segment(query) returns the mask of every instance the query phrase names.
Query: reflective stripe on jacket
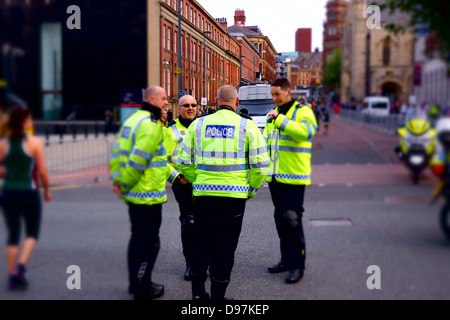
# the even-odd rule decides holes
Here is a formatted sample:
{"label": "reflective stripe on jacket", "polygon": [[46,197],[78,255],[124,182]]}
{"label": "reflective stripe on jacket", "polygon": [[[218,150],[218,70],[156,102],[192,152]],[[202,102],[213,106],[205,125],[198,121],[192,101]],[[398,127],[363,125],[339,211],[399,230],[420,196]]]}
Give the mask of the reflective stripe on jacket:
{"label": "reflective stripe on jacket", "polygon": [[186,135],[180,144],[179,155],[178,159],[172,158],[175,165],[193,185],[193,196],[216,196],[238,198],[254,197],[256,193],[265,179],[265,175],[270,167],[269,159],[264,138],[256,125],[253,121],[238,115],[227,107],[223,107],[213,114],[196,119],[189,127]]}
{"label": "reflective stripe on jacket", "polygon": [[123,194],[121,197],[124,201],[136,204],[142,204],[151,205],[165,203],[167,199],[165,184],[168,171],[167,153],[164,147],[164,139],[162,127],[158,124],[158,120],[148,111],[142,110],[138,110],[124,123],[119,133],[119,137],[112,151],[110,162],[110,168],[114,184],[119,183]]}
{"label": "reflective stripe on jacket", "polygon": [[[271,123],[267,122],[264,131],[264,137],[267,143],[269,151],[271,163],[271,171],[266,180],[270,182],[274,176],[278,182],[287,184],[300,185],[311,185],[311,161],[312,139],[316,132],[317,128],[317,123],[313,111],[307,106],[302,106],[296,101],[291,107],[285,115],[281,114]],[[279,113],[278,106],[275,110]]]}

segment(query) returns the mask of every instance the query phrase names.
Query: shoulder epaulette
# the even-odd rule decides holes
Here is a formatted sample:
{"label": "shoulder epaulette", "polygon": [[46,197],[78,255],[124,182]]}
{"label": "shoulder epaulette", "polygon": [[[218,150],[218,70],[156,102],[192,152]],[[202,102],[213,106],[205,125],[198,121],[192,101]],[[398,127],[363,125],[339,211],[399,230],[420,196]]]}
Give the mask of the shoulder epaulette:
{"label": "shoulder epaulette", "polygon": [[249,115],[243,114],[237,114],[241,116],[241,117],[245,117],[244,118],[252,120],[252,119]]}
{"label": "shoulder epaulette", "polygon": [[156,124],[159,120],[160,119],[156,118],[152,113],[150,116],[152,122],[156,122]]}
{"label": "shoulder epaulette", "polygon": [[171,126],[176,124],[176,122],[177,121],[173,120],[168,123],[168,127],[172,127]]}

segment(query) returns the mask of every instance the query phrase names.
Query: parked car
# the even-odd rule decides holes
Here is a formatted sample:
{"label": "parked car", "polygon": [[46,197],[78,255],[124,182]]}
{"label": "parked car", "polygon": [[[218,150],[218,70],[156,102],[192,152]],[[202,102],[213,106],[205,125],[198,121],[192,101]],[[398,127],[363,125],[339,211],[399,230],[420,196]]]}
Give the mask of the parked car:
{"label": "parked car", "polygon": [[390,114],[391,107],[390,106],[390,102],[388,97],[375,96],[373,97],[367,97],[363,100],[363,104],[362,113],[377,116],[386,116]]}

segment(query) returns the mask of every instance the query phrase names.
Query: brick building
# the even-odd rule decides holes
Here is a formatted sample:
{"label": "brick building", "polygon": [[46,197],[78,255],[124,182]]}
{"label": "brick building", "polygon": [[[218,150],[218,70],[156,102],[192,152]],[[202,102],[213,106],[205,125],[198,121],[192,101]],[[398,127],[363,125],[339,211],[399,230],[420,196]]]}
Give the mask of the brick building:
{"label": "brick building", "polygon": [[[262,33],[258,26],[246,26],[245,23],[246,19],[245,15],[245,11],[241,9],[237,9],[235,13],[233,26],[228,27],[228,31],[230,34],[242,39],[244,36],[253,45],[259,55],[259,64],[256,55],[243,44],[241,48],[251,55],[247,56],[244,52],[245,57],[243,61],[243,75],[244,73],[244,68],[250,70],[249,78],[243,79],[244,82],[255,82],[259,81],[268,82],[272,82],[276,77],[276,70],[275,68],[277,51],[275,49],[269,38]],[[256,72],[256,76],[252,75]]]}
{"label": "brick building", "polygon": [[311,52],[312,50],[312,29],[310,28],[298,28],[295,34],[295,51],[302,52]]}
{"label": "brick building", "polygon": [[341,40],[343,36],[346,11],[348,6],[348,1],[342,0],[329,0],[326,5],[326,20],[323,26],[323,65],[325,66],[328,58],[336,48],[341,48]]}
{"label": "brick building", "polygon": [[[115,109],[124,104],[136,105],[142,98],[142,89],[150,85],[160,85],[167,91],[172,111],[177,116],[177,102],[181,92],[192,94],[199,102],[203,96],[203,77],[205,73],[205,95],[209,104],[213,104],[218,88],[226,83],[237,87],[240,82],[241,60],[242,55],[242,75],[244,82],[255,82],[259,74],[261,79],[270,81],[275,78],[275,51],[269,39],[257,31],[240,37],[230,35],[226,20],[213,18],[196,0],[182,0],[181,21],[182,25],[181,44],[181,66],[178,60],[178,0],[111,0],[106,7],[102,2],[94,0],[57,1],[53,0],[0,0],[0,43],[1,49],[0,81],[8,83],[7,89],[28,104],[36,118],[53,119],[64,119],[75,111],[77,119],[104,119],[104,109]],[[80,29],[71,29],[66,26],[71,15],[66,12],[70,5],[78,6],[80,13]],[[177,84],[181,74],[181,86]],[[205,38],[205,56],[203,43]],[[246,28],[248,34],[252,31]]]}
{"label": "brick building", "polygon": [[[182,24],[181,52],[182,60],[181,68],[182,82],[182,88],[178,84],[178,72],[180,68],[178,61],[178,0],[150,0],[150,6],[159,7],[159,10],[148,10],[149,37],[148,41],[149,45],[148,66],[149,66],[148,79],[149,84],[159,84],[166,89],[174,114],[177,112],[177,102],[180,91],[191,94],[198,100],[203,96],[203,74],[205,70],[205,95],[209,104],[213,104],[218,88],[223,85],[228,84],[235,86],[239,85],[240,53],[240,47],[238,41],[228,34],[221,21],[215,19],[195,0],[181,0],[182,8],[181,14]],[[205,30],[212,32],[205,35],[206,46],[205,51],[205,69],[203,65],[203,39]]]}
{"label": "brick building", "polygon": [[322,52],[319,52],[317,48],[314,52],[300,52],[296,59],[288,65],[288,78],[290,81],[292,90],[300,90],[305,89],[309,90],[311,97],[316,98],[320,98],[322,93],[322,64]]}

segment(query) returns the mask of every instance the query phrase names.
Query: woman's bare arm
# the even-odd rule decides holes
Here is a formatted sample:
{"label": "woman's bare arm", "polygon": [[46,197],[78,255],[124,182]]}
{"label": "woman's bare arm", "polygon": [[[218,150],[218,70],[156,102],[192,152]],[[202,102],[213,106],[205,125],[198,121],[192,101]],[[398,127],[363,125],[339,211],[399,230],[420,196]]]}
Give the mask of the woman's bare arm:
{"label": "woman's bare arm", "polygon": [[44,145],[41,139],[37,138],[38,137],[33,137],[34,139],[33,143],[35,146],[35,158],[37,171],[41,182],[44,189],[44,200],[47,202],[51,201],[52,196],[50,192],[49,182],[47,168],[46,170],[44,155]]}

